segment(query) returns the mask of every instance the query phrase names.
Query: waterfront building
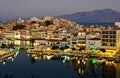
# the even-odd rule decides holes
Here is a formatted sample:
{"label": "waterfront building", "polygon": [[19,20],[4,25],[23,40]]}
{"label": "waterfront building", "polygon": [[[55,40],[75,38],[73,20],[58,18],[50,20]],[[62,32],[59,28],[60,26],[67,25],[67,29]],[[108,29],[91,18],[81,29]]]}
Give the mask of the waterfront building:
{"label": "waterfront building", "polygon": [[51,46],[55,46],[56,44],[56,46],[60,45],[60,40],[58,39],[48,39],[47,41],[47,45]]}
{"label": "waterfront building", "polygon": [[[97,49],[102,48],[116,50],[120,50],[120,45],[119,26],[119,22],[116,22],[116,26],[90,26],[84,27],[79,25],[74,22],[72,22],[66,19],[62,18],[55,18],[50,16],[46,16],[41,20],[35,17],[32,18],[28,21],[26,21],[20,18],[19,19],[17,22],[13,20],[10,22],[9,27],[4,28],[6,32],[4,34],[3,30],[0,30],[0,35],[2,38],[1,34],[5,35],[5,38],[8,40],[9,38],[9,41],[5,41],[8,43],[15,43],[16,45],[27,44],[29,45],[30,44],[30,40],[31,38],[35,39],[34,44],[34,46],[39,46],[44,45],[45,47],[48,46],[50,47],[55,45],[62,46],[68,45],[71,47],[69,48],[76,47],[74,48],[86,47],[86,49],[90,49],[95,48]],[[16,24],[21,24],[25,26],[25,28],[21,29],[16,31],[12,30],[13,26],[16,26]],[[45,21],[48,20],[52,22],[52,24],[46,26]]]}
{"label": "waterfront building", "polygon": [[86,41],[86,49],[100,49],[101,47],[101,39],[99,38],[92,38],[87,40]]}
{"label": "waterfront building", "polygon": [[120,31],[117,27],[117,29],[115,28],[114,30],[114,27],[109,27],[107,28],[102,30],[101,32],[102,46],[100,47],[110,50],[116,50],[116,51],[120,50]]}
{"label": "waterfront building", "polygon": [[21,39],[20,41],[21,37],[21,32],[19,31],[14,31],[14,44],[17,45],[21,45]]}
{"label": "waterfront building", "polygon": [[31,38],[38,39],[36,38],[41,38],[41,33],[39,29],[31,29],[30,32]]}
{"label": "waterfront building", "polygon": [[97,49],[101,48],[101,32],[97,31],[96,32],[92,32],[86,33],[86,49],[91,49],[96,48]]}
{"label": "waterfront building", "polygon": [[76,47],[78,37],[77,39],[77,37],[78,33],[72,33],[71,35],[71,39],[70,42],[71,40],[70,45],[72,47]]}
{"label": "waterfront building", "polygon": [[16,39],[20,39],[21,37],[21,32],[19,31],[14,31],[14,38]]}
{"label": "waterfront building", "polygon": [[3,34],[6,35],[4,37],[6,40],[6,44],[9,44],[14,43],[14,31],[7,31]]}
{"label": "waterfront building", "polygon": [[10,39],[14,38],[14,31],[6,31],[4,34],[6,39]]}
{"label": "waterfront building", "polygon": [[90,33],[86,33],[86,41],[87,39],[96,38],[101,38],[101,32],[88,32]]}
{"label": "waterfront building", "polygon": [[62,47],[66,45],[69,45],[68,39],[66,38],[62,38],[64,39],[60,40],[60,47]]}
{"label": "waterfront building", "polygon": [[20,29],[21,34],[21,36],[20,34],[21,39],[30,39],[30,31],[25,29],[21,30]]}
{"label": "waterfront building", "polygon": [[78,47],[85,47],[86,43],[86,32],[82,31],[79,31],[77,37],[77,43]]}

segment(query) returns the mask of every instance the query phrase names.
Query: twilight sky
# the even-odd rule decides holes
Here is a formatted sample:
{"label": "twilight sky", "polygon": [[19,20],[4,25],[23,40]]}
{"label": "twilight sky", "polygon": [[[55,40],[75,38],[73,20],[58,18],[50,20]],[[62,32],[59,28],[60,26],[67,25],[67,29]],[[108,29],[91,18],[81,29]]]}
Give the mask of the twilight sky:
{"label": "twilight sky", "polygon": [[33,16],[40,17],[48,15],[56,16],[66,14],[71,14],[76,12],[87,11],[99,9],[110,8],[120,12],[120,7],[119,9],[120,1],[120,0],[0,0],[0,18],[3,17],[31,17]]}

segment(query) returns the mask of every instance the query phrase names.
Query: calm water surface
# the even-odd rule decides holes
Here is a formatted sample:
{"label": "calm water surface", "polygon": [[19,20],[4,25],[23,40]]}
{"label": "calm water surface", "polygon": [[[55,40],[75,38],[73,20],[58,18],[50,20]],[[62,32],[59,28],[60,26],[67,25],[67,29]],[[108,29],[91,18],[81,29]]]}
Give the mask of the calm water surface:
{"label": "calm water surface", "polygon": [[6,60],[5,62],[1,62],[0,67],[0,78],[10,78],[11,75],[11,78],[120,78],[120,64],[111,62],[105,62],[107,61],[101,62],[97,61],[99,60],[92,59],[85,61],[84,59],[80,58],[78,60],[74,60],[64,61],[60,59],[49,59],[51,60],[46,59],[45,60],[46,56],[42,55],[39,56],[39,60],[31,59],[30,55],[27,54],[26,51],[20,51],[18,55],[13,59],[15,60]]}

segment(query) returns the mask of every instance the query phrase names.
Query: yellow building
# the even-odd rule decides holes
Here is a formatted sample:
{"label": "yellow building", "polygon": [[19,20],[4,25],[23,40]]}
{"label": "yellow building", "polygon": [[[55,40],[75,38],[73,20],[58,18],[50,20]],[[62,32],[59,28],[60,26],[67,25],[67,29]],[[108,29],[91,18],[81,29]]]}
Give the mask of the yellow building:
{"label": "yellow building", "polygon": [[102,39],[101,37],[102,41],[102,48],[104,48],[110,50],[114,50],[119,51],[120,49],[120,30],[106,29],[104,30],[102,30],[101,35]]}
{"label": "yellow building", "polygon": [[101,27],[86,27],[85,29],[86,33],[93,32],[101,31]]}

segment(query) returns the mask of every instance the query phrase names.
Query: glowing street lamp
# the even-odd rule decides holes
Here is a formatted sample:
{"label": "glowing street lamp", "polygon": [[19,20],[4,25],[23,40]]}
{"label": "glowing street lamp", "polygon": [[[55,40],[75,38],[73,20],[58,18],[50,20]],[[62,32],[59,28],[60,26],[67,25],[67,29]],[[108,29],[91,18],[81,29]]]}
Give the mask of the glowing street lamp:
{"label": "glowing street lamp", "polygon": [[93,47],[92,52],[96,52],[97,51],[95,47],[94,49]]}
{"label": "glowing street lamp", "polygon": [[96,64],[98,62],[94,59],[90,62],[92,62],[92,64]]}

